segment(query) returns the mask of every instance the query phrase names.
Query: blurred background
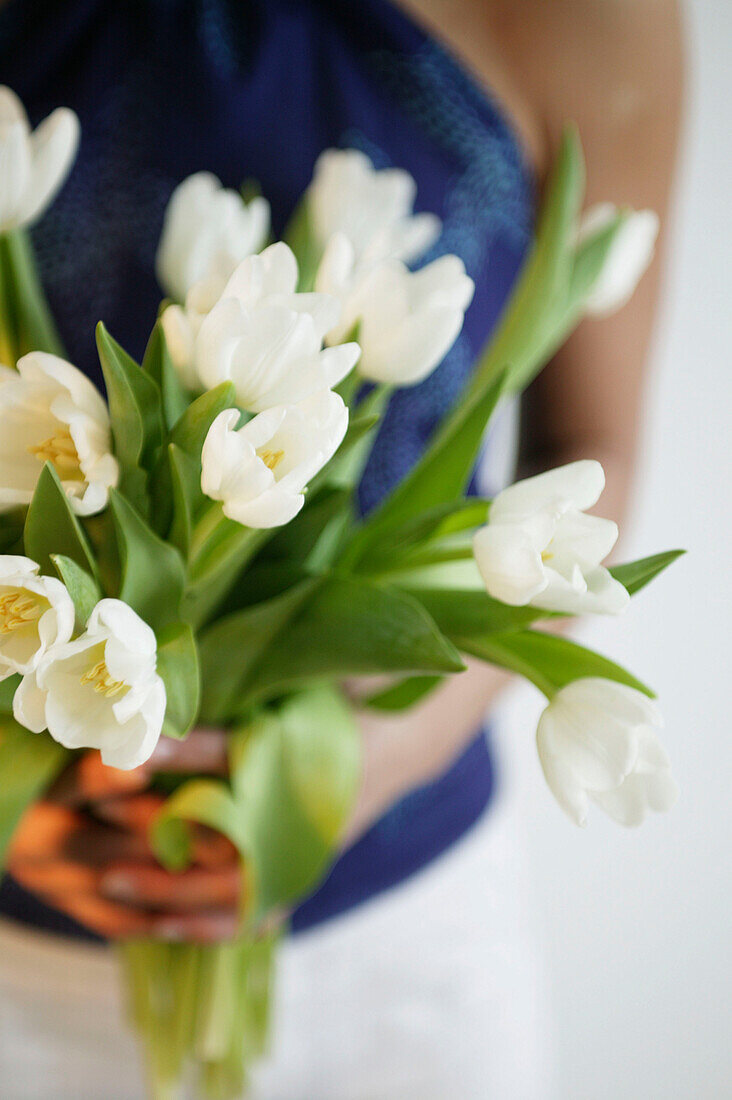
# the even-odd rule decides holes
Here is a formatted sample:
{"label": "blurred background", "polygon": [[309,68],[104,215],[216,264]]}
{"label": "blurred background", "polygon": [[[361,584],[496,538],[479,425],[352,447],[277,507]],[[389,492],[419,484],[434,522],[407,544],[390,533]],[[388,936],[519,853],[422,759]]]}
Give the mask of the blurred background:
{"label": "blurred background", "polygon": [[620,555],[623,561],[679,545],[690,553],[636,600],[621,621],[598,620],[584,628],[583,640],[628,665],[657,689],[666,719],[666,741],[682,791],[679,804],[669,815],[651,818],[640,831],[623,831],[597,813],[584,831],[570,828],[544,787],[530,731],[542,706],[538,694],[523,686],[506,698],[498,730],[503,812],[520,833],[532,919],[544,962],[550,1051],[556,1096],[562,1100],[617,1100],[621,1098],[717,1100],[732,1095],[732,1012],[729,992],[732,975],[732,875],[730,813],[732,789],[732,715],[730,710],[732,581],[732,372],[730,271],[732,236],[729,202],[732,165],[732,4],[727,0],[687,1],[687,114],[676,201],[674,242],[647,397],[646,431],[635,499]]}

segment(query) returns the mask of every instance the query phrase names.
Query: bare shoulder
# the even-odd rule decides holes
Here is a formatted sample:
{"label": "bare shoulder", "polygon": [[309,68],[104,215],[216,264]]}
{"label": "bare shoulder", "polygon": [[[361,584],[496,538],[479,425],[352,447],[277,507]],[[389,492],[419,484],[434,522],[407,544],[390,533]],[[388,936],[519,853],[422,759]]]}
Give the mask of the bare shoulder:
{"label": "bare shoulder", "polygon": [[636,156],[644,152],[637,147],[640,140],[655,144],[673,140],[680,115],[683,79],[682,24],[676,0],[541,0],[491,0],[482,6],[502,54],[553,144],[562,125],[569,117],[577,122],[586,142],[593,143],[594,137],[612,140],[616,155],[623,155],[633,145]]}
{"label": "bare shoulder", "polygon": [[604,155],[622,160],[632,151],[650,164],[654,156],[674,148],[682,95],[682,26],[677,0],[396,0],[399,5],[441,39],[496,93],[509,112],[539,173],[545,168],[556,146],[562,126],[570,119],[578,123],[589,158],[599,163]]}

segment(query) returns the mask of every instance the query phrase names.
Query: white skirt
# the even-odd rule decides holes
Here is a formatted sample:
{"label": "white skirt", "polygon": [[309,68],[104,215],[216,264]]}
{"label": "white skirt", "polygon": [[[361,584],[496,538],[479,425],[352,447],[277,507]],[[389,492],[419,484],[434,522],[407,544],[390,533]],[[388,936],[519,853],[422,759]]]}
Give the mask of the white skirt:
{"label": "white skirt", "polygon": [[[274,1052],[256,1071],[252,1100],[548,1100],[553,1093],[544,984],[532,923],[523,858],[510,818],[497,806],[452,850],[409,881],[344,916],[286,943],[279,961]],[[78,944],[5,925],[0,923],[0,1097],[4,1100],[142,1100],[145,1094],[138,1053],[122,1019],[114,960],[107,949]]]}

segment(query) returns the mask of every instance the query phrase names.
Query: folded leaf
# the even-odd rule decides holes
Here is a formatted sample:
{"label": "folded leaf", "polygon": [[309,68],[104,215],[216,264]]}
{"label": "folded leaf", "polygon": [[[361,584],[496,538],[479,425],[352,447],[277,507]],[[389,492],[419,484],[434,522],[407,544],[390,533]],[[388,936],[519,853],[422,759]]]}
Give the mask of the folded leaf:
{"label": "folded leaf", "polygon": [[263,713],[242,736],[234,741],[231,765],[235,800],[244,820],[258,912],[263,914],[276,906],[291,905],[313,889],[329,867],[342,836],[356,796],[360,771],[360,737],[349,707],[333,687],[322,687],[299,693],[274,711]]}
{"label": "folded leaf", "polygon": [[161,324],[159,320],[154,327],[145,351],[142,364],[142,370],[151,376],[157,385],[161,395],[163,416],[166,426],[170,429],[177,423],[190,404],[190,396],[183,386],[179,376],[173,365],[168,352]]}
{"label": "folded leaf", "polygon": [[624,669],[608,659],[571,641],[552,634],[526,630],[456,641],[460,650],[493,664],[517,673],[536,685],[549,698],[560,688],[577,679],[588,677],[599,677],[625,684],[653,698],[653,691]]}
{"label": "folded leaf", "polygon": [[209,429],[215,418],[223,411],[236,407],[236,395],[233,383],[224,382],[205,393],[192,402],[181,416],[171,431],[171,441],[184,452],[200,463],[202,447]]}
{"label": "folded leaf", "polygon": [[72,560],[82,569],[95,576],[96,566],[86,536],[52,465],[46,462],[39,478],[27,513],[24,531],[24,542],[25,554],[40,565],[42,573],[52,575],[55,571],[51,555],[61,555]]}
{"label": "folded leaf", "polygon": [[442,632],[454,640],[524,629],[533,622],[546,616],[545,612],[529,607],[516,607],[507,605],[491,598],[484,590],[452,588],[411,587],[407,581],[403,588],[420,602],[435,621]]}
{"label": "folded leaf", "polygon": [[370,708],[385,711],[400,711],[408,709],[419,703],[442,683],[444,678],[439,676],[416,676],[407,678],[391,686],[368,697],[363,703]]}
{"label": "folded leaf", "polygon": [[626,588],[631,596],[639,591],[677,559],[686,553],[683,549],[664,552],[629,563],[618,565],[610,568],[610,573]]}
{"label": "folded leaf", "polygon": [[121,468],[120,488],[142,512],[147,512],[147,472],[152,469],[164,438],[162,396],[156,381],[135,362],[108,333],[101,321],[97,327],[97,346],[106,386],[111,418],[115,453]]}
{"label": "folded leaf", "polygon": [[78,630],[82,630],[97,603],[102,597],[101,589],[92,576],[71,559],[61,554],[52,554],[51,558],[60,579],[65,585],[74,604],[76,612],[76,624]]}
{"label": "folded leaf", "polygon": [[184,584],[184,566],[179,553],[174,547],[160,539],[140,515],[122,495],[112,489],[110,496],[110,507],[116,529],[120,560],[120,585],[119,598],[127,603],[156,631],[180,619],[180,607]]}
{"label": "folded leaf", "polygon": [[254,920],[276,907],[290,905],[313,889],[330,864],[348,820],[358,788],[360,769],[360,739],[350,709],[334,688],[322,687],[299,693],[277,708],[260,714],[248,727],[231,737],[231,790],[221,781],[196,779],[185,784],[167,801],[151,829],[151,841],[157,857],[171,870],[183,869],[192,857],[188,822],[201,823],[224,834],[232,841],[245,863],[246,880],[254,889],[247,908]]}
{"label": "folded leaf", "polygon": [[196,641],[189,625],[181,622],[167,627],[158,635],[157,671],[165,684],[167,701],[163,734],[181,739],[189,732],[198,717],[201,696],[200,673]]}
{"label": "folded leaf", "polygon": [[167,449],[170,477],[170,502],[172,506],[172,521],[167,539],[178,548],[183,556],[187,558],[190,548],[194,523],[205,502],[200,483],[200,469],[195,460],[171,442]]}

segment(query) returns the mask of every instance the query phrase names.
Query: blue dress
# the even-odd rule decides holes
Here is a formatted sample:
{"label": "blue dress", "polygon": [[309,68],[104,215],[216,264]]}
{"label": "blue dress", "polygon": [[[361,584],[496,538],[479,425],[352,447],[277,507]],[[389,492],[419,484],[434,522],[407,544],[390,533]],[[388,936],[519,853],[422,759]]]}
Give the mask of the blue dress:
{"label": "blue dress", "polygon": [[[99,383],[101,379],[93,341],[98,319],[138,359],[155,319],[160,293],[154,279],[154,256],[165,206],[174,187],[188,174],[206,168],[235,188],[246,178],[257,179],[272,206],[274,233],[279,233],[309,181],[317,154],[329,146],[360,148],[380,167],[398,164],[417,179],[417,209],[439,214],[444,230],[427,260],[450,251],[461,256],[477,287],[463,331],[445,361],[424,383],[394,396],[361,486],[361,506],[367,511],[407,472],[443,415],[459,397],[479,349],[497,321],[530,242],[534,210],[532,177],[516,140],[494,103],[452,57],[387,0],[125,0],[46,0],[42,10],[21,0],[8,0],[0,9],[0,79],[20,95],[34,124],[59,104],[75,108],[83,124],[79,157],[62,192],[33,233],[43,280],[71,360]],[[296,932],[330,917],[406,878],[455,842],[484,813],[495,783],[487,741],[482,731],[443,777],[403,799],[339,860],[322,886],[293,915]],[[0,889],[0,913],[46,927],[81,934],[74,923],[46,908],[7,878]]]}

